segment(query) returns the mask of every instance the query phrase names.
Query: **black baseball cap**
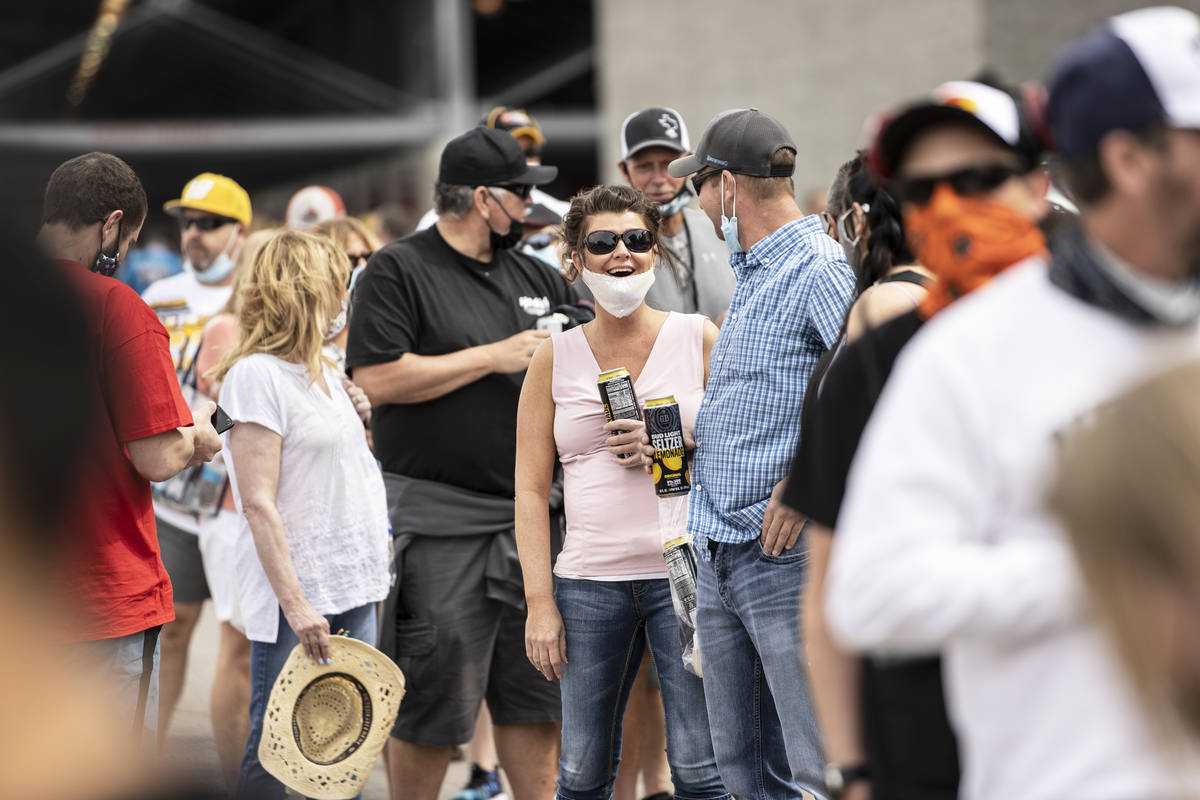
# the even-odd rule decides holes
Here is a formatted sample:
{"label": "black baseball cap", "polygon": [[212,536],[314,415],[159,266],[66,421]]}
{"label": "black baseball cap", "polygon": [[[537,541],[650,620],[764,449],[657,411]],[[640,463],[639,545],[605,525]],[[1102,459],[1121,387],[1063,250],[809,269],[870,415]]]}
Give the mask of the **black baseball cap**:
{"label": "black baseball cap", "polygon": [[664,147],[680,153],[690,152],[690,144],[687,127],[677,111],[664,107],[651,107],[629,115],[622,124],[621,133],[622,161],[644,149],[651,147]]}
{"label": "black baseball cap", "polygon": [[515,138],[507,132],[483,127],[476,127],[453,139],[445,147],[441,155],[437,179],[439,183],[466,186],[495,185],[506,183],[538,185],[550,182],[558,175],[557,167],[527,164],[523,151]]}
{"label": "black baseball cap", "polygon": [[772,166],[771,161],[780,149],[789,149],[795,154],[797,148],[784,126],[773,117],[754,108],[722,111],[705,128],[695,153],[672,161],[667,170],[672,177],[685,177],[707,166],[754,177],[784,177],[793,175],[794,165]]}

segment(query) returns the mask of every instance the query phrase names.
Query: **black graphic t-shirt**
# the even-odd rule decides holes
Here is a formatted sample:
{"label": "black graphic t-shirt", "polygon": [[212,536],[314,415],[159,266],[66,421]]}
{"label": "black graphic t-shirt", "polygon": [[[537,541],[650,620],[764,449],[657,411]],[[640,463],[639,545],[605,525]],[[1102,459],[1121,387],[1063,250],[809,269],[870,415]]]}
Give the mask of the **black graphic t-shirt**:
{"label": "black graphic t-shirt", "polygon": [[[391,362],[408,353],[433,357],[495,342],[535,326],[536,320],[558,305],[575,303],[576,295],[567,283],[543,262],[512,250],[496,251],[491,262],[479,262],[451,249],[434,226],[387,245],[372,257],[354,290],[347,354],[347,368]],[[524,373],[489,375],[434,400],[413,404],[387,404],[374,409],[372,427],[376,455],[386,471],[508,497],[513,496],[516,409]]]}

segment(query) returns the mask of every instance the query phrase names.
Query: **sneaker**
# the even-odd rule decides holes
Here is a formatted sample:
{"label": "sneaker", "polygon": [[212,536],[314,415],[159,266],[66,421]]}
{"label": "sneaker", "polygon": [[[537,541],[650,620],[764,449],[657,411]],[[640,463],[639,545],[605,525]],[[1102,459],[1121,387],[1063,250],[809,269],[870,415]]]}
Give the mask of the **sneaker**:
{"label": "sneaker", "polygon": [[498,770],[493,772],[484,770],[478,764],[472,764],[471,771],[471,777],[466,787],[453,796],[452,800],[508,800],[503,791]]}

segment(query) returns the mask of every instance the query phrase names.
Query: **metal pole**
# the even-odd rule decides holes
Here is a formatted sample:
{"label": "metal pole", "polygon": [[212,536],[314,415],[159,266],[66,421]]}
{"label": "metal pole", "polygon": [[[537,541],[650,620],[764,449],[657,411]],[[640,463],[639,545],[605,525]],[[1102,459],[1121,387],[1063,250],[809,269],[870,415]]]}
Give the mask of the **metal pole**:
{"label": "metal pole", "polygon": [[430,0],[433,7],[438,93],[443,105],[443,116],[446,136],[450,137],[469,128],[474,123],[477,112],[475,92],[473,19],[467,0]]}

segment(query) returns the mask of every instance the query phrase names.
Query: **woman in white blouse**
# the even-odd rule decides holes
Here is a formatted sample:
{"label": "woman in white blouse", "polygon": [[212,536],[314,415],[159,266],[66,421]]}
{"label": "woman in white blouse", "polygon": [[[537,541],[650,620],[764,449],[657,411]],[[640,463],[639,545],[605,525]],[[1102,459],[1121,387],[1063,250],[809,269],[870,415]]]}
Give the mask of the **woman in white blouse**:
{"label": "woman in white blouse", "polygon": [[251,647],[251,730],[238,778],[237,797],[284,798],[284,787],[263,770],[257,755],[267,700],[273,683],[292,649],[300,642],[308,656],[324,662],[330,658],[329,635],[342,630],[373,645],[376,627],[374,603],[387,596],[388,521],[383,480],[366,442],[360,414],[335,368],[321,353],[326,331],[340,311],[350,270],[348,259],[329,239],[295,231],[280,231],[266,242],[250,264],[239,291],[239,342],[210,374],[223,382],[219,401],[236,423],[228,435],[231,484],[244,519],[238,557],[238,597]]}

